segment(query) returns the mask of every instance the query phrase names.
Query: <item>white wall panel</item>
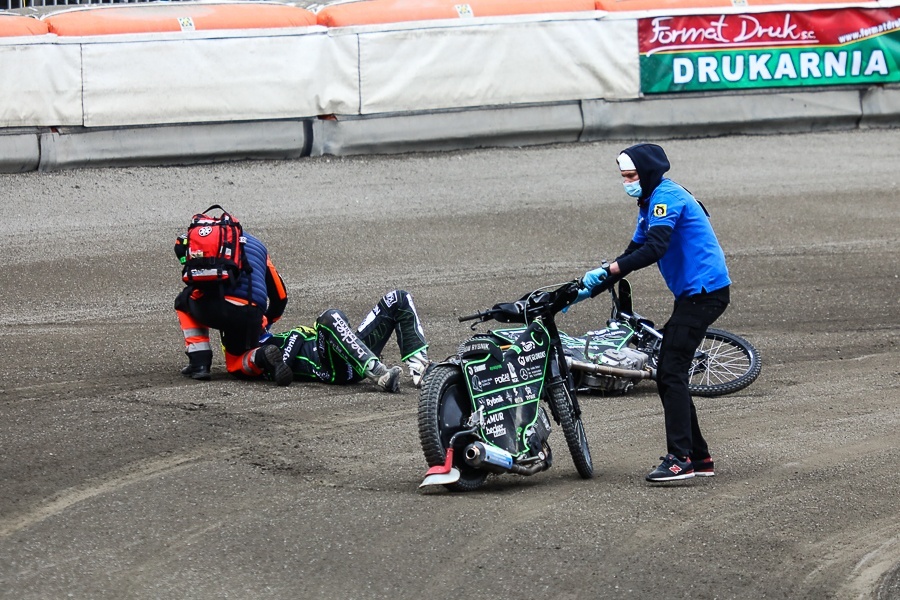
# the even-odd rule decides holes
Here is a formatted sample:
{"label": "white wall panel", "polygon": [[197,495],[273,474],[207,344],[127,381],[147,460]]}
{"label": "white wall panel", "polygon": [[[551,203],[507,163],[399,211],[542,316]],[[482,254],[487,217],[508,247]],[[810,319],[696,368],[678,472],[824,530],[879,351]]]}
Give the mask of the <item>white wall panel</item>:
{"label": "white wall panel", "polygon": [[[81,97],[81,63],[79,47],[44,43],[15,43],[22,38],[6,38],[0,45],[0,127],[71,126],[82,125]],[[45,36],[52,39],[56,36]]]}
{"label": "white wall panel", "polygon": [[360,33],[360,74],[361,114],[566,101],[593,98],[621,99],[638,97],[639,91],[639,72],[636,22],[574,18],[566,20],[492,22],[478,25],[459,25],[455,21],[443,27]]}
{"label": "white wall panel", "polygon": [[84,124],[89,127],[149,124],[189,123],[297,118],[333,113],[357,113],[359,108],[356,40],[352,37],[332,37],[322,32],[292,35],[178,39],[166,34],[148,39],[118,42],[84,43]]}

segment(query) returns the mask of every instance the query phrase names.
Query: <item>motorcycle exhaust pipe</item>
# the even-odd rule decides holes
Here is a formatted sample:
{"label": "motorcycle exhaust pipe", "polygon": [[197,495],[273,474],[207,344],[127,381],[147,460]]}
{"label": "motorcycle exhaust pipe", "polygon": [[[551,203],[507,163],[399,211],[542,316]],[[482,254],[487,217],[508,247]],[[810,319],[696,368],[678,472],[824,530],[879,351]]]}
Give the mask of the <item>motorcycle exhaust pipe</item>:
{"label": "motorcycle exhaust pipe", "polygon": [[530,476],[547,469],[549,465],[544,460],[538,461],[527,466],[514,463],[512,455],[500,449],[489,446],[481,442],[475,442],[466,447],[464,454],[464,458],[467,464],[497,473],[509,472],[521,475]]}
{"label": "motorcycle exhaust pipe", "polygon": [[656,375],[655,369],[640,370],[626,369],[591,363],[575,360],[570,357],[565,357],[570,369],[603,375],[633,379],[655,379]]}
{"label": "motorcycle exhaust pipe", "polygon": [[528,466],[513,464],[510,470],[510,472],[521,475],[530,476],[547,469],[549,466],[545,461],[541,460]]}
{"label": "motorcycle exhaust pipe", "polygon": [[510,471],[513,466],[513,459],[512,455],[499,448],[488,446],[479,441],[469,444],[464,451],[464,461],[471,466],[500,473]]}

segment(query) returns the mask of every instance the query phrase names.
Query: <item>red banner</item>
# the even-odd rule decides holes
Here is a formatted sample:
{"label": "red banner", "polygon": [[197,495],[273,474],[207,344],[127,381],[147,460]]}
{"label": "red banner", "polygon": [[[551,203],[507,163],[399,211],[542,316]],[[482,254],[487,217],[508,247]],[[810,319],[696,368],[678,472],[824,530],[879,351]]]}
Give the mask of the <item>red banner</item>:
{"label": "red banner", "polygon": [[848,9],[742,14],[663,16],[639,20],[639,46],[641,55],[652,54],[661,51],[687,51],[713,48],[721,51],[730,48],[827,46],[851,43],[900,28],[900,7],[872,9]]}

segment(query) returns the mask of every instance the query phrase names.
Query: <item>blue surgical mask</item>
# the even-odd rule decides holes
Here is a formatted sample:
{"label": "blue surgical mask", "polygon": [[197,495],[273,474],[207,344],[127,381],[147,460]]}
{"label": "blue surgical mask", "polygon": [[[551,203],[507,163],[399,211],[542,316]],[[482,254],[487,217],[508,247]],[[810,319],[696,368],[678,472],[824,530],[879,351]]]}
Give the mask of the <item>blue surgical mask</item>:
{"label": "blue surgical mask", "polygon": [[630,196],[636,198],[640,198],[642,191],[640,181],[636,181],[632,182],[622,182],[626,193]]}

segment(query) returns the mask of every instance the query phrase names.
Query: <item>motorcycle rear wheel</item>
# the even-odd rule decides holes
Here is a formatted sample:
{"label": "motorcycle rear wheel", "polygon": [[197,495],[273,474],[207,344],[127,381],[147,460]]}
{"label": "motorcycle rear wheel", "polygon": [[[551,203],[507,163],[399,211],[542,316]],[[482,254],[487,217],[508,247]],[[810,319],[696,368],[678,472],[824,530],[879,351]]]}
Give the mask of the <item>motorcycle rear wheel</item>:
{"label": "motorcycle rear wheel", "polygon": [[574,417],[574,407],[563,385],[551,385],[549,389],[550,401],[553,405],[553,414],[557,417],[559,424],[562,429],[571,455],[577,471],[583,480],[593,478],[593,466],[589,447],[581,418]]}
{"label": "motorcycle rear wheel", "polygon": [[[425,379],[420,396],[418,410],[418,422],[420,442],[428,467],[443,465],[446,459],[446,450],[453,434],[463,429],[472,411],[472,406],[461,370],[458,366],[442,364],[432,368]],[[449,490],[458,492],[475,490],[483,486],[489,472],[472,467],[465,463],[460,452],[455,452],[454,465],[461,473],[458,481],[444,486]]]}
{"label": "motorcycle rear wheel", "polygon": [[708,328],[689,372],[689,389],[692,395],[710,397],[725,395],[744,389],[756,380],[761,371],[761,362],[759,353],[753,345],[742,337],[723,330]]}

